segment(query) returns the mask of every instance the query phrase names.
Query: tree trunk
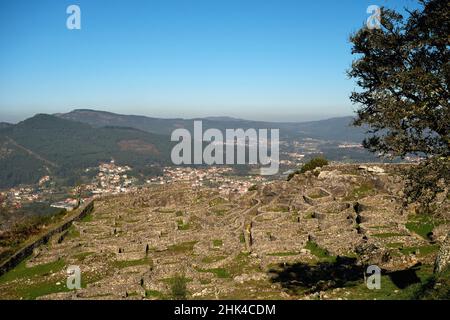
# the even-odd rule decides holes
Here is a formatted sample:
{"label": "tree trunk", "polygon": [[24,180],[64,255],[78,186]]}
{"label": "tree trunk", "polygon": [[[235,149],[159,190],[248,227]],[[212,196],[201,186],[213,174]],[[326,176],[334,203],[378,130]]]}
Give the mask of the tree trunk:
{"label": "tree trunk", "polygon": [[450,233],[449,231],[441,246],[435,261],[434,272],[435,273],[440,273],[444,271],[450,264]]}

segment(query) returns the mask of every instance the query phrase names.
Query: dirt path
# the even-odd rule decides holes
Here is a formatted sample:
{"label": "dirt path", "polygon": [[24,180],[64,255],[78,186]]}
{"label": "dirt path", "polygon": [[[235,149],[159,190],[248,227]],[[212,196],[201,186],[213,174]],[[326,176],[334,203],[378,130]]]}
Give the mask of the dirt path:
{"label": "dirt path", "polygon": [[58,167],[58,165],[44,158],[33,151],[19,144],[8,136],[6,136],[9,142],[18,148],[26,152],[30,155],[36,158],[53,167]]}

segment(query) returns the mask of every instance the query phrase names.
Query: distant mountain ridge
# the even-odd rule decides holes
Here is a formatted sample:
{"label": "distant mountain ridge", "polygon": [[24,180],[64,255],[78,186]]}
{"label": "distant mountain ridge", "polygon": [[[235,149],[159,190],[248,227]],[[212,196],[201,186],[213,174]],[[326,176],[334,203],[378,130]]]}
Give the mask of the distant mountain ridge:
{"label": "distant mountain ridge", "polygon": [[261,129],[265,128],[270,129],[280,128],[280,136],[285,139],[294,138],[311,138],[335,141],[361,142],[365,136],[366,128],[355,127],[351,126],[352,116],[333,118],[323,120],[304,122],[274,122],[246,120],[229,117],[209,117],[194,119],[168,119],[158,118],[136,115],[126,115],[109,112],[86,109],[77,109],[67,113],[55,114],[61,118],[86,123],[96,127],[113,126],[119,126],[130,127],[152,133],[168,135],[174,130],[178,128],[185,128],[192,131],[193,125],[193,120],[202,120],[204,129],[212,128],[225,129],[241,128],[246,129],[250,128]]}
{"label": "distant mountain ridge", "polygon": [[8,123],[4,122],[0,122],[0,130],[6,128],[13,126],[13,124]]}

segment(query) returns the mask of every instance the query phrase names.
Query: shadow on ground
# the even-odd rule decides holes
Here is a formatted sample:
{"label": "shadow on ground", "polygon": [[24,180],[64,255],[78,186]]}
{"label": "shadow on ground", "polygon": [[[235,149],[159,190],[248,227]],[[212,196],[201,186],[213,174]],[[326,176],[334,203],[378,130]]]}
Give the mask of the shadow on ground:
{"label": "shadow on ground", "polygon": [[[273,283],[278,283],[289,292],[293,294],[307,293],[306,294],[332,289],[345,287],[364,280],[364,273],[367,266],[357,265],[357,258],[341,257],[337,257],[334,262],[321,262],[317,264],[311,265],[305,263],[285,264],[279,264],[278,268],[274,268],[268,271],[270,278]],[[392,272],[387,272],[382,269],[382,274],[388,276],[394,285],[400,289],[403,289],[415,283],[420,283],[420,279],[416,273],[418,265],[408,269]]]}

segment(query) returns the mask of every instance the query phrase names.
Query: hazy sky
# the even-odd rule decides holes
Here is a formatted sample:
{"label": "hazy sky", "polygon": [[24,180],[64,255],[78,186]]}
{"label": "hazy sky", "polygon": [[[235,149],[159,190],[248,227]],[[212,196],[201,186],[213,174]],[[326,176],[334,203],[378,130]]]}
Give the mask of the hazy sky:
{"label": "hazy sky", "polygon": [[[405,6],[412,7],[417,3],[413,0],[258,0],[145,0],[0,0],[0,121],[15,122],[38,113],[66,112],[76,108],[89,108],[129,114],[138,114],[161,117],[231,116],[254,119],[299,121],[352,114],[354,108],[348,98],[355,85],[344,74],[352,62],[348,40],[349,34],[361,27],[368,17],[365,9],[372,4],[400,9]],[[81,7],[81,30],[66,29],[67,8],[71,3]]]}

